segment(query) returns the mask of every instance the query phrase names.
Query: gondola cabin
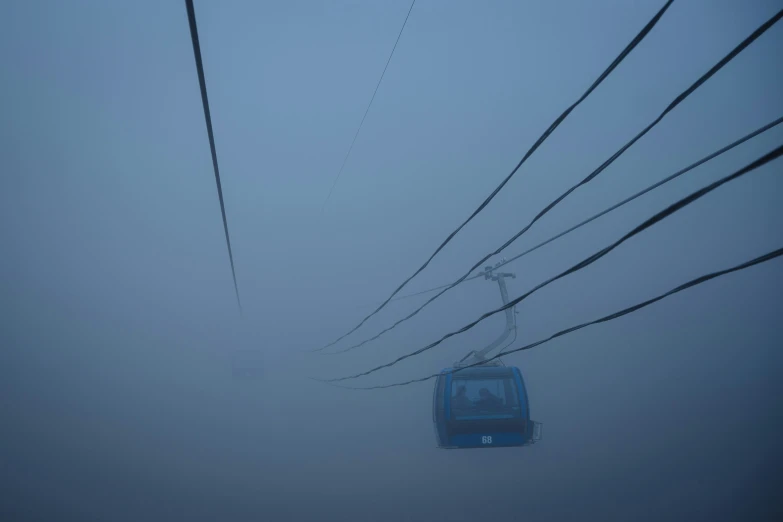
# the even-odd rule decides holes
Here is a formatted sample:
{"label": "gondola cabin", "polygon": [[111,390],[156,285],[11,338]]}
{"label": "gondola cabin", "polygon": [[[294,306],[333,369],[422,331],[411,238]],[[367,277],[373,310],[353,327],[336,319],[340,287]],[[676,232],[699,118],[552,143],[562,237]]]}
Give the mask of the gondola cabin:
{"label": "gondola cabin", "polygon": [[530,420],[529,402],[522,375],[517,367],[481,365],[458,370],[453,368],[443,369],[436,381],[433,400],[433,419],[435,427],[438,448],[451,449],[525,446],[540,439],[541,424]]}

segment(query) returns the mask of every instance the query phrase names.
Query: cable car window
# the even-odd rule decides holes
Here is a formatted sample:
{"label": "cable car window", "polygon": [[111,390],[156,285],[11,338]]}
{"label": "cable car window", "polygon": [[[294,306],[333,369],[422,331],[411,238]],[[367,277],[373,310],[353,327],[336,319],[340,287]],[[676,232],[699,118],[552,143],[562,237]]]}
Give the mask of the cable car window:
{"label": "cable car window", "polygon": [[518,392],[516,384],[512,378],[465,378],[461,379],[455,376],[452,382],[451,399],[451,409],[456,420],[463,420],[487,418],[511,418],[520,415],[520,409]]}

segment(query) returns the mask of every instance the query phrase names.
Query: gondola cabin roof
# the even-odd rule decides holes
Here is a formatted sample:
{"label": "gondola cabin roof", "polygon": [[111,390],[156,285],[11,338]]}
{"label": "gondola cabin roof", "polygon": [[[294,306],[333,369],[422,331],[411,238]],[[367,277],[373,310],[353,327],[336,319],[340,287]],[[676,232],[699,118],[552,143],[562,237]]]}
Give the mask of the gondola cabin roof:
{"label": "gondola cabin roof", "polygon": [[514,367],[502,366],[487,366],[481,365],[464,368],[455,367],[445,368],[440,371],[441,375],[446,375],[450,373],[461,378],[485,378],[492,377],[496,378],[503,377],[514,377]]}

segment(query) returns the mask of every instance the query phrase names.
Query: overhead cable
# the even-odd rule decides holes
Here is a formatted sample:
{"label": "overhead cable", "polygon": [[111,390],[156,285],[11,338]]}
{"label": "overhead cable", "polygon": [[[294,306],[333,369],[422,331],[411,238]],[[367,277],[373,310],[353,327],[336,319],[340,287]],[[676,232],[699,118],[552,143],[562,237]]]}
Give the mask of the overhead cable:
{"label": "overhead cable", "polygon": [[[421,295],[422,295],[445,288],[450,287],[451,283],[435,287],[420,291],[393,298],[391,301],[397,301],[407,299]],[[482,272],[470,277],[462,282],[465,282],[479,278],[483,277],[483,272]]]}
{"label": "overhead cable", "polygon": [[710,78],[728,63],[773,25],[783,17],[783,9],[761,26],[671,102],[660,115],[585,178],[567,190],[543,209],[522,229],[515,234],[502,245],[492,252],[488,253],[459,278],[437,294],[426,301],[420,307],[377,334],[336,353],[342,353],[359,347],[378,338],[389,331],[418,314],[424,308],[455,286],[467,279],[470,274],[493,256],[498,254],[514,242],[532,227],[537,221],[578,188],[588,183],[595,178],[625,152],[629,148],[656,126],[663,118]]}
{"label": "overhead cable", "polygon": [[[686,167],[657,182],[571,227],[500,263],[492,268],[495,270],[507,265],[570,233],[595,220],[617,209],[655,189],[669,182],[759,135],[783,123],[783,116],[773,121],[693,163]],[[414,297],[449,287],[452,284],[445,284],[439,286],[395,298],[394,300],[399,300]],[[483,271],[462,281],[462,283],[485,276]]]}
{"label": "overhead cable", "polygon": [[[777,258],[783,255],[783,247],[730,268],[710,273],[691,280],[681,285],[655,297],[592,321],[586,322],[560,331],[546,338],[506,352],[502,352],[484,361],[471,364],[444,373],[456,373],[465,369],[478,365],[518,352],[528,350],[546,343],[554,339],[593,325],[614,320],[637,311],[677,293],[699,285],[716,278],[752,267]],[[365,390],[380,389],[398,387],[429,380],[438,377],[442,373],[437,373],[420,378],[384,385],[361,387],[331,384],[335,386],[348,389]]]}
{"label": "overhead cable", "polygon": [[192,43],[200,87],[202,101],[209,141],[214,172],[224,228],[224,233],[229,256],[232,275],[237,302],[241,314],[242,308],[238,288],[230,239],[220,177],[214,137],[208,99],[196,20],[194,7],[192,0],[185,0],[189,23]]}
{"label": "overhead cable", "polygon": [[451,337],[468,331],[482,321],[519,303],[540,289],[560,279],[578,271],[588,266],[609,253],[627,240],[649,228],[721,186],[750,172],[783,155],[783,144],[777,148],[737,171],[714,182],[690,194],[657,213],[642,223],[613,243],[589,256],[561,273],[541,283],[522,295],[502,306],[484,314],[474,321],[460,328],[445,335],[438,340],[412,352],[401,356],[390,362],[375,367],[366,371],[343,377],[323,380],[325,382],[337,382],[368,375],[382,369],[390,367],[404,360],[422,353],[436,346]]}
{"label": "overhead cable", "polygon": [[338,181],[350,155],[371,106],[377,93],[386,71],[388,67],[409,17],[416,0],[413,0],[398,35],[394,45],[388,58],[385,66],[376,86],[372,96],[354,136],[349,148],[345,156],[341,166],[326,198],[322,206],[321,214],[323,214],[326,204],[330,198],[333,191]]}
{"label": "overhead cable", "polygon": [[332,342],[314,351],[319,351],[332,346],[357,330],[371,317],[383,309],[402,288],[428,266],[432,260],[456,235],[461,229],[485,208],[508,182],[523,164],[539,147],[578,105],[588,97],[612,72],[643,39],[652,29],[670,6],[674,0],[668,0],[666,3],[587,90],[582,96],[561,114],[538,139],[509,174],[459,227],[452,231],[422,266],[409,277],[374,311],[361,320],[356,326]]}

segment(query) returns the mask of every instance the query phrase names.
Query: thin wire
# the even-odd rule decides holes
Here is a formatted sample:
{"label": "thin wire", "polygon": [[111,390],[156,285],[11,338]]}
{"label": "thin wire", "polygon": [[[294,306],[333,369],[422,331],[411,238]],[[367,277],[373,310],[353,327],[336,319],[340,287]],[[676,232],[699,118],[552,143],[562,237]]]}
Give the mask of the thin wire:
{"label": "thin wire", "polygon": [[432,260],[451,240],[461,229],[485,208],[508,182],[523,164],[579,104],[587,98],[613,71],[644,38],[658,22],[674,0],[668,0],[665,4],[647,24],[584,93],[581,97],[562,113],[538,139],[508,175],[464,222],[448,236],[421,267],[409,277],[373,312],[368,315],[349,331],[332,342],[318,349],[311,351],[319,351],[332,346],[357,330],[371,317],[383,309],[402,288],[428,266]]}
{"label": "thin wire", "polygon": [[189,22],[191,38],[193,47],[200,88],[213,165],[224,228],[224,233],[229,256],[234,287],[238,306],[241,314],[242,308],[237,282],[224,202],[212,125],[201,53],[194,7],[192,0],[185,0]]}
{"label": "thin wire", "polygon": [[[507,265],[570,233],[595,220],[611,212],[694,169],[757,136],[783,123],[783,116],[773,121],[693,163],[686,167],[638,192],[600,212],[532,247],[525,251],[502,262],[492,269],[495,270]],[[449,283],[440,286],[396,298],[393,300],[400,300],[420,295],[449,287]],[[464,282],[484,276],[483,271],[463,281]]]}
{"label": "thin wire", "polygon": [[[449,287],[452,284],[445,284],[440,286],[401,296],[391,299],[391,301],[397,301],[407,299],[432,292],[438,290]],[[479,278],[484,276],[484,272],[481,272],[462,281],[465,282]]]}
{"label": "thin wire", "polygon": [[346,164],[372,104],[391,60],[409,17],[416,0],[413,0],[396,40],[382,73],[378,81],[372,96],[354,136],[349,148],[345,156],[341,166],[327,196],[322,206],[321,215],[323,215],[326,204],[329,200]]}
{"label": "thin wire", "polygon": [[626,241],[670,216],[716,189],[776,159],[783,154],[783,144],[775,149],[739,170],[698,190],[670,205],[642,223],[613,243],[581,261],[570,268],[536,286],[526,293],[504,305],[481,316],[475,321],[445,335],[438,340],[410,353],[403,355],[392,361],[363,372],[343,377],[325,380],[327,382],[336,382],[361,377],[394,365],[404,360],[417,355],[434,347],[451,337],[469,330],[485,319],[514,306],[545,286],[560,279],[585,268],[606,255]]}
{"label": "thin wire", "polygon": [[426,301],[420,307],[377,334],[336,353],[344,353],[377,339],[389,331],[418,314],[422,310],[449,290],[462,282],[476,269],[493,256],[498,254],[509,246],[526,232],[542,217],[578,188],[590,182],[616,160],[629,148],[656,126],[664,117],[695,91],[773,25],[783,17],[783,8],[756,30],[722,59],[671,102],[661,114],[633,138],[624,145],[602,164],[581,181],[574,185],[544,208],[524,227],[494,251],[486,255],[472,266],[467,272],[448,287]]}
{"label": "thin wire", "polygon": [[[489,359],[485,362],[478,362],[459,368],[455,368],[443,373],[456,373],[470,367],[480,365],[498,358],[502,355],[507,355],[531,349],[546,343],[557,338],[596,324],[614,320],[637,311],[677,293],[699,285],[716,278],[752,267],[774,259],[783,256],[783,247],[736,266],[704,275],[689,281],[677,287],[655,297],[592,321],[580,324],[560,331],[547,338],[525,345],[505,353],[501,353]],[[437,373],[425,377],[384,385],[365,387],[356,387],[326,383],[333,386],[347,389],[362,390],[382,389],[402,386],[425,381],[438,377],[442,373]]]}

